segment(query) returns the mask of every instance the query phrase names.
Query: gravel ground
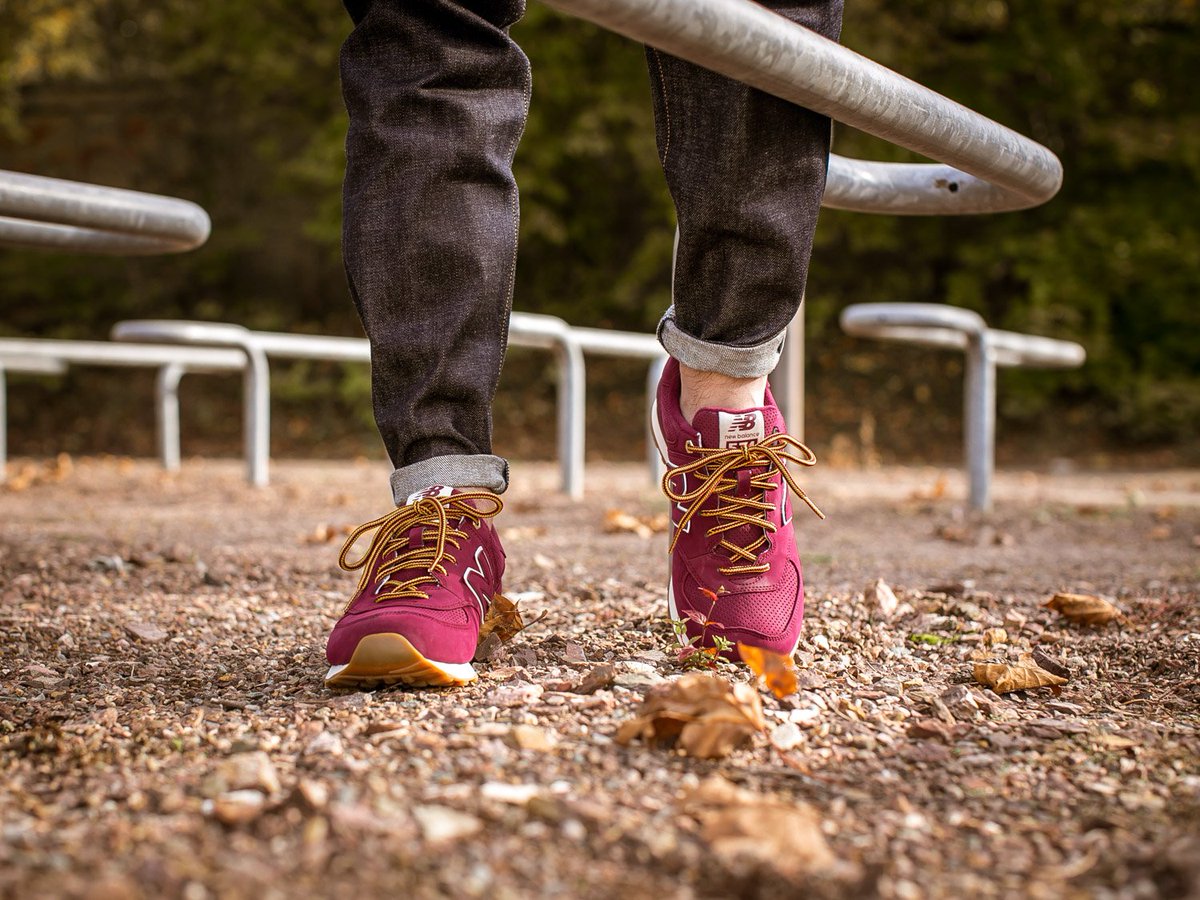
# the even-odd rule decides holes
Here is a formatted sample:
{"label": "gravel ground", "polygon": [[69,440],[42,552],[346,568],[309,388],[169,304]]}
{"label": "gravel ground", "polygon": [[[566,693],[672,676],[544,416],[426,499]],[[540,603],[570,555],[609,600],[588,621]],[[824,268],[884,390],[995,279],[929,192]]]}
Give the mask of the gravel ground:
{"label": "gravel ground", "polygon": [[[271,489],[247,489],[234,463],[194,462],[170,477],[143,463],[108,459],[10,465],[11,487],[0,489],[0,774],[0,897],[43,897],[534,896],[589,896],[1174,897],[1200,896],[1200,472],[1002,476],[996,513],[979,520],[960,513],[961,478],[931,470],[817,471],[804,481],[830,518],[801,525],[809,594],[799,693],[781,700],[761,694],[767,729],[729,757],[711,762],[612,738],[650,690],[680,674],[665,613],[665,537],[605,532],[607,509],[652,516],[662,505],[637,466],[593,466],[587,501],[575,505],[554,494],[551,466],[518,465],[500,524],[510,559],[506,590],[536,622],[480,666],[481,681],[463,690],[334,693],[322,687],[324,640],[354,581],[335,566],[343,530],[385,510],[386,471],[377,465],[276,464]],[[973,661],[1015,661],[1036,649],[1070,670],[1066,686],[998,696],[971,681]],[[1060,589],[1112,599],[1126,619],[1101,628],[1073,625],[1041,604]],[[864,588],[883,577],[900,599],[892,616],[864,596]],[[722,665],[720,676],[747,682],[745,668]]]}

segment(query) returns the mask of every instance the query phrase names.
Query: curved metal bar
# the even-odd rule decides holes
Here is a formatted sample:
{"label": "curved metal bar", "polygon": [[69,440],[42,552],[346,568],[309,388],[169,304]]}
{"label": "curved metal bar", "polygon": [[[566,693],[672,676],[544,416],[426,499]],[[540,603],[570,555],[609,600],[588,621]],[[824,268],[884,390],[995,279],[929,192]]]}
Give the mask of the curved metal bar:
{"label": "curved metal bar", "polygon": [[935,304],[911,303],[873,303],[853,305],[842,311],[841,320],[842,329],[852,335],[967,352],[972,336],[986,337],[996,365],[1006,367],[1070,368],[1080,366],[1086,360],[1086,351],[1079,343],[988,328],[982,318],[972,311]]}
{"label": "curved metal bar", "polygon": [[823,207],[854,212],[901,215],[955,215],[1006,212],[1035,207],[1043,201],[1029,200],[947,165],[892,163],[862,160],[831,154],[826,188],[822,202]]}
{"label": "curved metal bar", "polygon": [[270,435],[270,370],[266,354],[258,343],[254,332],[236,324],[159,320],[133,320],[119,323],[111,330],[111,338],[120,341],[177,343],[237,348],[244,354],[243,385],[244,448],[248,481],[257,488],[269,484]]}
{"label": "curved metal bar", "polygon": [[102,253],[141,254],[182,252],[200,246],[210,234],[211,223],[207,213],[197,205],[185,200],[140,192],[0,170],[0,241],[20,245]]}
{"label": "curved metal bar", "polygon": [[[990,183],[988,192],[971,186],[962,190],[976,208],[957,210],[978,212],[1025,208],[1050,200],[1062,184],[1062,166],[1051,150],[749,0],[544,0],[548,5],[826,115]],[[901,195],[884,197],[866,189],[865,184],[882,176],[877,164],[866,164],[857,189],[848,183],[838,186],[847,165],[858,168],[858,160],[838,164],[834,200],[865,212],[943,212],[942,189],[915,187]],[[901,170],[883,170],[892,180],[912,178]]]}

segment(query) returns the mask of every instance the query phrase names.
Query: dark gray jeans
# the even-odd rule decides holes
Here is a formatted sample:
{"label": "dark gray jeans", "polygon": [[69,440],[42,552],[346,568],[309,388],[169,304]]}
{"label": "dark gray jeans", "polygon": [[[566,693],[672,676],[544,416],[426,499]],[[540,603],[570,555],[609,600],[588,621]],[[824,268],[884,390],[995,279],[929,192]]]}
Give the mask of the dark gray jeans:
{"label": "dark gray jeans", "polygon": [[[518,201],[511,165],[524,126],[531,86],[528,59],[508,33],[524,11],[524,0],[345,0],[356,26],[342,49],[341,76],[350,122],[344,195],[344,257],[350,288],[372,347],[373,402],[376,421],[396,470],[391,481],[396,502],[433,483],[506,489],[507,462],[491,453],[491,407],[506,346],[516,264]],[[767,374],[777,363],[784,330],[801,304],[827,166],[830,120],[669,55],[648,48],[659,155],[677,211],[679,238],[673,283],[673,303],[659,326],[659,338],[670,355],[695,368],[745,377]],[[840,32],[842,0],[768,1],[763,4],[829,38]]]}

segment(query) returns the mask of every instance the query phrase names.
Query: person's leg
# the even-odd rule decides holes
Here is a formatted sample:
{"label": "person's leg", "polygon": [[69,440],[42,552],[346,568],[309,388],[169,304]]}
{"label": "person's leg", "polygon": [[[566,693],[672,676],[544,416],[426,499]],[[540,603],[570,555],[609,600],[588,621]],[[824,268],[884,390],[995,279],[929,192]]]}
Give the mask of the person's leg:
{"label": "person's leg", "polygon": [[505,350],[516,262],[518,204],[511,164],[526,118],[530,85],[529,62],[507,31],[523,13],[525,0],[346,0],[356,26],[343,47],[341,62],[343,91],[350,120],[345,181],[343,251],[350,288],[372,347],[373,406],[379,430],[396,471],[391,482],[396,503],[429,485],[476,486],[500,492],[507,486],[507,462],[491,453],[491,407]]}
{"label": "person's leg", "polygon": [[[460,685],[476,678],[472,665],[482,621],[500,589],[506,558],[491,520],[503,507],[497,494],[507,487],[507,462],[491,453],[491,406],[505,349],[516,259],[517,193],[510,165],[525,122],[530,82],[528,60],[507,33],[523,10],[523,0],[346,0],[356,26],[342,50],[342,79],[350,126],[347,142],[343,249],[351,290],[372,346],[373,409],[395,469],[390,483],[397,508],[353,531],[339,558],[343,568],[360,571],[359,582],[328,640],[326,685],[362,688],[379,684]],[[358,540],[369,540],[367,549],[352,559]]]}
{"label": "person's leg", "polygon": [[[673,282],[673,304],[659,325],[659,337],[667,351],[680,362],[685,413],[692,414],[701,406],[761,406],[767,377],[779,360],[784,331],[801,303],[828,163],[830,119],[651,48],[647,53],[652,84],[660,158],[677,211],[679,235]],[[842,0],[764,0],[763,5],[825,36],[836,39],[841,29]]]}
{"label": "person's leg", "polygon": [[[804,589],[792,518],[792,499],[808,500],[787,465],[812,465],[812,452],[790,436],[765,380],[779,360],[785,330],[801,303],[828,163],[830,123],[827,118],[658,51],[648,50],[660,156],[677,212],[679,230],[673,279],[673,303],[660,324],[658,337],[670,356],[658,389],[654,419],[656,442],[669,468],[664,483],[673,521],[667,602],[673,619],[681,620],[686,654],[700,644],[736,658],[739,643],[787,654],[797,646],[803,622]],[[840,31],[841,0],[767,1],[766,6],[831,38]]]}

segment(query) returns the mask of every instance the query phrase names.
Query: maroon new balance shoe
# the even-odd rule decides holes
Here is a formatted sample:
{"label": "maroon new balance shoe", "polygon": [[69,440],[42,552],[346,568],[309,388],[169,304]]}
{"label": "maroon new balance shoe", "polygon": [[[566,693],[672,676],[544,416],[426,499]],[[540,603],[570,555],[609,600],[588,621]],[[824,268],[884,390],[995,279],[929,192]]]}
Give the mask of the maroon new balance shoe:
{"label": "maroon new balance shoe", "polygon": [[795,481],[785,464],[815,465],[813,451],[787,434],[784,421],[768,387],[765,407],[740,410],[700,409],[690,424],[681,413],[679,365],[671,358],[660,380],[652,419],[656,444],[668,467],[662,487],[670,502],[674,531],[670,546],[668,601],[671,618],[687,623],[681,639],[709,649],[728,640],[721,653],[736,660],[738,642],[789,655],[799,642],[803,619],[804,595],[801,564],[793,530],[790,490],[823,519],[822,514]]}
{"label": "maroon new balance shoe", "polygon": [[[409,497],[407,504],[357,528],[346,540],[339,561],[346,570],[362,569],[358,585],[328,641],[326,685],[363,688],[399,683],[420,686],[463,685],[478,677],[471,664],[482,622],[493,597],[499,593],[506,559],[497,534],[489,521],[503,508],[498,496],[486,491],[459,491],[436,485]],[[355,562],[347,558],[360,538],[373,530],[368,551]]]}

